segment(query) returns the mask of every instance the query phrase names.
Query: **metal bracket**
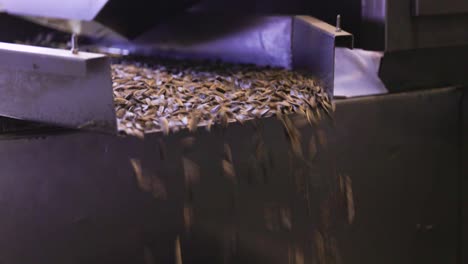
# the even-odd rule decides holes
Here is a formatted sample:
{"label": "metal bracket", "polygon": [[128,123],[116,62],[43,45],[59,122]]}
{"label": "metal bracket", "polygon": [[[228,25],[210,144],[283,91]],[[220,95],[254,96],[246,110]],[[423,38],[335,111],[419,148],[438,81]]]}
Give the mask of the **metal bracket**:
{"label": "metal bracket", "polygon": [[0,94],[3,100],[0,106],[0,116],[72,128],[81,128],[115,133],[116,127],[109,59],[102,55],[82,52],[74,54],[68,50],[62,50],[4,43],[0,43]]}
{"label": "metal bracket", "polygon": [[292,50],[293,58],[293,68],[304,70],[318,78],[322,83],[331,98],[333,97],[335,65],[335,47],[353,48],[353,36],[349,33],[342,30],[337,31],[335,27],[312,17],[308,16],[295,16],[293,24]]}

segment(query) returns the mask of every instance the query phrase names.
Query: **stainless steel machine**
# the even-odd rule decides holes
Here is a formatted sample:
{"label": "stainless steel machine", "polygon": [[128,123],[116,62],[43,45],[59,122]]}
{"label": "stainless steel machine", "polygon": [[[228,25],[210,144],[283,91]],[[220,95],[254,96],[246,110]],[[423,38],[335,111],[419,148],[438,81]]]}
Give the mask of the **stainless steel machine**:
{"label": "stainless steel machine", "polygon": [[[464,1],[447,1],[443,4],[428,0],[374,1],[232,1],[118,1],[0,0],[0,71],[0,214],[0,263],[318,263],[467,263],[467,187],[466,100],[467,15]],[[275,118],[263,118],[243,124],[217,125],[209,132],[202,129],[166,134],[161,131],[145,134],[143,139],[117,134],[110,68],[113,56],[132,56],[219,60],[234,63],[250,63],[304,71],[316,78],[337,106],[332,118],[314,126],[298,126],[303,157],[296,155],[282,123]],[[231,160],[236,176],[234,180],[225,175],[225,159]],[[49,37],[61,42],[72,40],[68,48],[51,48]],[[188,165],[197,168],[197,180],[187,184]],[[164,191],[159,195],[141,185],[142,179]]]}

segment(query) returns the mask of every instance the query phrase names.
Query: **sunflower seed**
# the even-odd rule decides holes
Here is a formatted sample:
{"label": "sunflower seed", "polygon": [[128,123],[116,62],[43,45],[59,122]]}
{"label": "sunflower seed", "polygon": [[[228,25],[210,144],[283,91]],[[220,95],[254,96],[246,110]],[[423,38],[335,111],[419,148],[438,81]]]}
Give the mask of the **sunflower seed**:
{"label": "sunflower seed", "polygon": [[192,147],[196,139],[194,138],[196,137],[194,137],[188,136],[190,137],[186,137],[183,139],[181,141],[182,146],[187,148],[188,147]]}
{"label": "sunflower seed", "polygon": [[152,190],[152,186],[151,179],[144,176],[141,164],[141,161],[137,159],[130,159],[131,164],[133,168],[135,175],[136,176],[138,185],[143,191],[148,192]]}
{"label": "sunflower seed", "polygon": [[222,160],[222,165],[224,173],[225,176],[232,180],[235,180],[236,175],[235,174],[234,168],[232,163],[226,160]]}
{"label": "sunflower seed", "polygon": [[169,125],[169,121],[164,117],[163,117],[160,119],[160,123],[161,129],[165,135],[168,135],[169,133],[169,129],[170,129]]}
{"label": "sunflower seed", "polygon": [[178,235],[175,242],[175,264],[183,264],[182,257],[182,252],[181,247],[180,238]]}
{"label": "sunflower seed", "polygon": [[327,262],[326,251],[326,247],[324,238],[320,232],[319,231],[315,231],[314,238],[314,242],[317,255],[318,261],[319,264],[326,264]]}
{"label": "sunflower seed", "polygon": [[327,136],[325,131],[321,129],[320,129],[316,131],[318,132],[317,133],[318,141],[322,147],[327,147]]}
{"label": "sunflower seed", "polygon": [[167,197],[167,193],[165,185],[159,177],[156,176],[152,178],[152,194],[154,198],[159,199],[166,199]]}
{"label": "sunflower seed", "polygon": [[309,140],[309,155],[311,160],[314,160],[317,154],[317,149],[316,140],[314,135],[312,135]]}
{"label": "sunflower seed", "polygon": [[345,178],[346,199],[347,203],[348,215],[348,221],[351,225],[353,223],[355,216],[355,211],[353,193],[352,186],[352,182],[350,177],[346,175]]}
{"label": "sunflower seed", "polygon": [[189,231],[191,228],[193,221],[193,209],[191,205],[186,204],[184,207],[183,215],[184,221],[184,225],[187,231]]}
{"label": "sunflower seed", "polygon": [[189,185],[191,185],[198,182],[199,180],[200,175],[199,168],[197,164],[191,160],[185,157],[182,158],[184,172],[186,184]]}
{"label": "sunflower seed", "polygon": [[[199,125],[205,125],[209,131],[212,125],[217,123],[225,126],[230,122],[235,121],[242,122],[252,119],[273,116],[280,111],[286,114],[299,111],[304,113],[309,123],[317,123],[322,117],[322,110],[329,115],[334,111],[334,105],[320,86],[311,78],[298,73],[276,68],[265,68],[246,65],[235,65],[219,63],[198,63],[173,61],[160,59],[151,61],[147,60],[117,59],[112,66],[112,75],[115,100],[117,122],[119,131],[141,137],[141,133],[161,130],[164,134],[186,128],[194,132]],[[304,122],[297,126],[304,126]]]}
{"label": "sunflower seed", "polygon": [[230,148],[229,144],[225,143],[224,146],[224,150],[225,156],[227,161],[232,163],[233,161],[231,147]]}

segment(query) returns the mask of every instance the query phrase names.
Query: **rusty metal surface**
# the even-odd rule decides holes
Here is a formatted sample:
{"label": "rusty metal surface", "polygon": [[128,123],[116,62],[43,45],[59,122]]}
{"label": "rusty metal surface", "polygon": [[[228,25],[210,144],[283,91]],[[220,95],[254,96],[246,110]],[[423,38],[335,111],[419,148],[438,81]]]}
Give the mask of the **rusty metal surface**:
{"label": "rusty metal surface", "polygon": [[[285,263],[290,260],[309,263],[320,260],[321,249],[316,244],[326,240],[325,251],[336,260],[345,263],[454,263],[457,255],[459,161],[457,151],[460,144],[460,89],[445,89],[338,101],[334,126],[324,125],[328,141],[327,148],[319,147],[317,158],[310,167],[288,154],[289,147],[281,124],[273,118],[260,122],[269,165],[264,168],[252,166],[256,129],[251,124],[230,126],[227,130],[216,129],[211,134],[201,129],[194,134],[196,141],[192,148],[183,148],[180,141],[191,134],[184,132],[163,138],[158,134],[150,134],[143,140],[79,132],[19,136],[3,135],[0,141],[0,231],[0,261],[10,263],[144,263],[145,246],[157,263],[172,263],[174,259],[174,242],[177,235],[181,236],[184,263],[209,263],[223,261],[230,263]],[[139,159],[145,174],[159,177],[167,191],[166,199],[156,198],[150,193],[139,190],[129,158]],[[350,224],[347,202],[343,203],[336,184],[337,174],[346,177],[351,184],[355,215]],[[198,164],[201,172],[199,181],[189,188],[184,183],[182,155]],[[237,177],[234,181],[224,175],[221,162],[225,142],[230,145]],[[273,217],[270,224],[265,219],[265,211],[274,212],[279,208],[289,208],[291,224]],[[183,221],[183,209],[188,203],[193,209],[192,227],[188,230]],[[318,129],[302,128],[302,142],[307,142],[311,135],[318,135]],[[309,158],[304,145],[304,157]]]}

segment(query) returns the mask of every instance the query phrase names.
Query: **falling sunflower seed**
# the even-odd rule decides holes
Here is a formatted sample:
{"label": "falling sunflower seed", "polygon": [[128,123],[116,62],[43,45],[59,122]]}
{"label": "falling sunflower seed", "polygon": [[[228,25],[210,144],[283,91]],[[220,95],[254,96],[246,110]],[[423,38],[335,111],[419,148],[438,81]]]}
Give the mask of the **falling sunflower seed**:
{"label": "falling sunflower seed", "polygon": [[181,141],[182,146],[186,148],[191,147],[192,147],[195,142],[195,137],[189,136],[190,137],[186,137],[183,139]]}
{"label": "falling sunflower seed", "polygon": [[184,225],[187,231],[189,231],[191,228],[193,221],[193,209],[191,205],[186,204],[184,207],[183,215],[184,219]]}
{"label": "falling sunflower seed", "polygon": [[282,116],[281,117],[281,121],[282,121],[286,131],[294,154],[299,157],[302,157],[302,149],[300,137],[301,137],[299,130],[298,130],[288,116],[284,115]]}
{"label": "falling sunflower seed", "polygon": [[138,185],[143,191],[148,192],[152,190],[152,185],[151,178],[145,177],[144,173],[143,175],[143,170],[141,165],[141,161],[137,159],[130,159],[131,164],[133,168],[135,175],[136,176]]}
{"label": "falling sunflower seed", "polygon": [[327,140],[327,135],[325,131],[321,129],[318,129],[317,132],[318,141],[322,147],[326,148],[328,143]]}
{"label": "falling sunflower seed", "polygon": [[224,146],[224,150],[225,156],[227,161],[232,163],[233,161],[231,147],[230,148],[229,144],[225,143]]}
{"label": "falling sunflower seed", "polygon": [[200,175],[199,167],[196,163],[189,159],[185,157],[182,158],[184,172],[186,184],[191,185],[196,183],[199,181]]}
{"label": "falling sunflower seed", "polygon": [[327,264],[327,260],[326,247],[324,238],[321,233],[322,232],[316,231],[314,235],[314,242],[317,256],[318,262],[320,264]]}
{"label": "falling sunflower seed", "polygon": [[229,179],[234,180],[235,180],[236,175],[235,174],[234,167],[232,163],[226,160],[222,160],[222,165],[224,173],[224,175],[228,177]]}
{"label": "falling sunflower seed", "polygon": [[156,176],[152,178],[152,187],[151,191],[153,195],[154,198],[159,199],[166,199],[167,197],[167,191],[165,185],[159,177]]}
{"label": "falling sunflower seed", "polygon": [[291,212],[289,208],[281,208],[280,211],[280,217],[282,225],[286,230],[291,230],[292,226],[291,216]]}
{"label": "falling sunflower seed", "polygon": [[170,130],[169,123],[169,121],[164,117],[163,117],[160,119],[160,123],[161,129],[165,135],[168,135]]}
{"label": "falling sunflower seed", "polygon": [[313,160],[315,159],[317,154],[317,150],[316,139],[314,135],[312,135],[309,140],[309,155],[311,160]]}
{"label": "falling sunflower seed", "polygon": [[180,238],[178,235],[175,242],[175,264],[183,264],[182,256],[182,252]]}
{"label": "falling sunflower seed", "polygon": [[163,140],[161,139],[159,139],[158,142],[158,147],[160,156],[160,160],[165,160],[167,153],[166,146]]}
{"label": "falling sunflower seed", "polygon": [[338,181],[339,189],[342,194],[345,194],[345,181],[343,176],[342,175],[338,175]]}
{"label": "falling sunflower seed", "polygon": [[346,201],[347,201],[348,217],[348,221],[351,225],[354,221],[355,215],[355,208],[353,195],[352,184],[351,178],[347,175],[345,177]]}
{"label": "falling sunflower seed", "polygon": [[304,253],[302,249],[298,247],[296,247],[295,250],[295,255],[294,260],[295,258],[294,264],[305,264]]}

